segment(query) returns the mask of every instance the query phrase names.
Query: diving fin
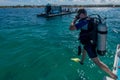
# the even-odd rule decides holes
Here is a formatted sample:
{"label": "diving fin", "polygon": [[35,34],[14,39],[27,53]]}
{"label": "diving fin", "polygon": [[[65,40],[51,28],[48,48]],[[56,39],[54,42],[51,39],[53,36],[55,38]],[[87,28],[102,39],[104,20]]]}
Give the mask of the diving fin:
{"label": "diving fin", "polygon": [[71,58],[72,61],[76,62],[80,62],[80,59],[78,58]]}

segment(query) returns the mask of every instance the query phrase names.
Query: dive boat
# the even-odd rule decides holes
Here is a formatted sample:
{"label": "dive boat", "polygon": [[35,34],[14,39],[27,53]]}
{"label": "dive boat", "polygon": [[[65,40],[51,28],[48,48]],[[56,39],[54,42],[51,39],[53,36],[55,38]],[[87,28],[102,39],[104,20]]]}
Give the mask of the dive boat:
{"label": "dive boat", "polygon": [[75,13],[77,12],[77,8],[76,10],[72,10],[71,8],[62,8],[62,6],[56,5],[47,4],[44,9],[44,12],[36,15],[38,16],[36,17],[46,17],[47,18],[57,16],[65,15]]}
{"label": "dive boat", "polygon": [[[118,79],[116,80],[120,80],[120,44],[118,44],[116,50],[116,52],[114,60],[113,71],[112,72],[118,76]],[[115,80],[107,76],[105,76],[103,80]]]}

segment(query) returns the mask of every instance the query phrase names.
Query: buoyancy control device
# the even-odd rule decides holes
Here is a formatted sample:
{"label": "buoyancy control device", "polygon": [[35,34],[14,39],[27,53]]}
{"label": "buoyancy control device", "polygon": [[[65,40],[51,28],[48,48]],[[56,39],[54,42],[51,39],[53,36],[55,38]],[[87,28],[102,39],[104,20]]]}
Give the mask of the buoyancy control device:
{"label": "buoyancy control device", "polygon": [[107,33],[107,27],[105,21],[101,21],[99,24],[97,30],[98,28],[97,35],[98,39],[97,40],[97,53],[102,56],[105,55],[106,51],[106,47]]}

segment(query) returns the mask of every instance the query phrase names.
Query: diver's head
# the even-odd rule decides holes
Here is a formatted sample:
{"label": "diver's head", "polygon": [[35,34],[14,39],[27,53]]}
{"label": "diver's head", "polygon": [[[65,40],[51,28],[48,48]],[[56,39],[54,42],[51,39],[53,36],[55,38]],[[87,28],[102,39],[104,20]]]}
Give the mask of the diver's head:
{"label": "diver's head", "polygon": [[78,18],[82,19],[87,17],[87,11],[83,8],[81,9],[79,9],[77,13],[76,18],[77,18],[80,19]]}

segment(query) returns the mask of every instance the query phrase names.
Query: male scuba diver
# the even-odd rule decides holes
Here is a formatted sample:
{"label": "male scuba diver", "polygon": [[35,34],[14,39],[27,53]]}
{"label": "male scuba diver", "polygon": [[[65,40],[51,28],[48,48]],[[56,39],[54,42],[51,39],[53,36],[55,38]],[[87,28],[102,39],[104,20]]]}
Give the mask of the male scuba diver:
{"label": "male scuba diver", "polygon": [[87,52],[88,55],[91,60],[99,67],[104,71],[109,74],[111,78],[116,79],[117,79],[117,76],[113,73],[112,72],[107,66],[108,65],[106,65],[98,58],[96,50],[96,43],[94,39],[93,41],[89,32],[91,32],[93,28],[93,26],[91,26],[93,21],[93,19],[87,16],[87,11],[83,8],[84,9],[79,9],[76,16],[75,17],[73,21],[72,21],[69,29],[72,31],[75,30],[81,30],[79,37],[80,35],[79,39],[81,43],[82,44],[84,49],[83,48],[82,55],[82,61],[81,59],[80,64],[83,64],[86,52]]}

